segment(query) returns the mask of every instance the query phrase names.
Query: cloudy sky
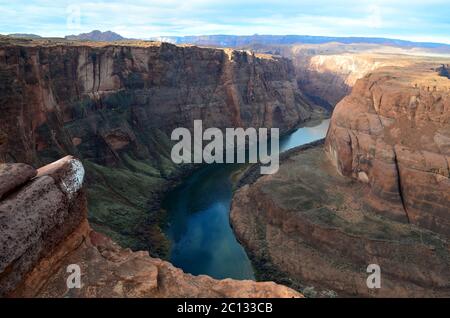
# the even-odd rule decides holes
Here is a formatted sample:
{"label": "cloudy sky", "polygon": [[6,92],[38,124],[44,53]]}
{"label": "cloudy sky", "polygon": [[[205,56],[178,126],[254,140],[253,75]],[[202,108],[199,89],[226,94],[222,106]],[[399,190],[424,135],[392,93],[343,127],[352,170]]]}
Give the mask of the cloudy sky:
{"label": "cloudy sky", "polygon": [[31,33],[47,36],[59,36],[88,32],[94,29],[114,31],[126,37],[139,38],[147,38],[155,36],[181,35],[222,34],[250,35],[255,34],[291,34],[341,36],[372,36],[397,38],[411,40],[450,43],[450,0],[346,0],[342,1],[324,0],[252,0],[248,1],[240,0],[146,0],[128,1],[118,0],[102,1],[84,0],[80,1],[60,0],[0,0],[0,34],[17,33]]}

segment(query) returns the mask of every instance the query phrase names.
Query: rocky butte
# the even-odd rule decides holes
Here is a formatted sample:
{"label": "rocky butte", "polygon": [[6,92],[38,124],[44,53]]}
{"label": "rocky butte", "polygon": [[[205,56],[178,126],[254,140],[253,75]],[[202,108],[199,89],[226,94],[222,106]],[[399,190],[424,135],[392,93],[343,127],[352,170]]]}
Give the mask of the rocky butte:
{"label": "rocky butte", "polygon": [[[439,75],[438,68],[443,63],[438,60],[419,59],[407,66],[381,68],[356,81],[351,93],[337,105],[332,117],[326,140],[282,154],[279,174],[260,177],[254,167],[242,175],[232,203],[231,221],[238,237],[246,248],[258,271],[258,278],[273,279],[300,290],[310,296],[448,297],[450,293],[450,178],[450,82],[447,77]],[[378,264],[382,269],[382,289],[369,289],[366,284],[368,264]]]}

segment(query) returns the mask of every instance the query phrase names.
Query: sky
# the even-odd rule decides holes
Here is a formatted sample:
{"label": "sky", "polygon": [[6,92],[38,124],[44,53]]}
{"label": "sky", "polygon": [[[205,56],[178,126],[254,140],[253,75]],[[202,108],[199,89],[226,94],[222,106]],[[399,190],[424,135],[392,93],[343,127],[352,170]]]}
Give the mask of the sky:
{"label": "sky", "polygon": [[83,0],[79,1],[61,0],[0,0],[0,34],[19,33],[31,33],[43,36],[62,36],[87,32],[97,29],[103,31],[111,30],[125,37],[146,39],[157,36],[206,35],[215,34],[232,34],[237,35],[270,34],[280,35],[289,34],[335,36],[352,36],[385,37],[419,41],[450,43],[450,0],[345,0],[341,1],[323,0],[302,1],[298,0],[173,0],[141,0],[133,1],[115,0],[103,1]]}

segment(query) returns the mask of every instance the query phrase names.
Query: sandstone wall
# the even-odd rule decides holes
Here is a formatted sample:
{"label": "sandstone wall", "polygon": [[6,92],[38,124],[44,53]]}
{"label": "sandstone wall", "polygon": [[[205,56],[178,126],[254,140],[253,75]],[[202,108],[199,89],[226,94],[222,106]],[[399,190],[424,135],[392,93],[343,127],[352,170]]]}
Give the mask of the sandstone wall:
{"label": "sandstone wall", "polygon": [[312,55],[304,48],[299,48],[293,47],[292,54],[297,72],[298,83],[300,87],[311,99],[323,104],[327,105],[332,109],[346,96],[350,93],[357,80],[364,77],[365,75],[382,67],[400,65],[406,65],[410,63],[406,57],[397,55],[383,55],[370,53],[370,51],[363,53],[354,52],[350,53],[336,52],[337,54],[327,54],[325,49],[320,50]]}
{"label": "sandstone wall", "polygon": [[368,203],[383,216],[411,223],[450,236],[450,172],[449,168],[450,156],[450,82],[444,77],[438,77],[433,70],[433,65],[422,65],[412,68],[388,70],[373,73],[358,81],[350,94],[339,103],[333,114],[326,141],[326,151],[340,172],[370,185],[372,198]]}
{"label": "sandstone wall", "polygon": [[1,130],[2,138],[0,155],[3,162],[15,161],[37,163],[54,155],[69,152],[79,152],[82,156],[103,163],[113,162],[118,152],[126,147],[145,153],[145,141],[140,140],[145,133],[152,135],[157,128],[167,133],[180,126],[191,127],[194,119],[203,119],[205,127],[225,127],[244,126],[289,128],[308,117],[309,113],[296,90],[293,66],[288,60],[279,58],[258,58],[248,52],[190,47],[179,47],[168,44],[156,44],[145,47],[115,46],[96,47],[86,46],[0,46],[1,100],[2,115]]}

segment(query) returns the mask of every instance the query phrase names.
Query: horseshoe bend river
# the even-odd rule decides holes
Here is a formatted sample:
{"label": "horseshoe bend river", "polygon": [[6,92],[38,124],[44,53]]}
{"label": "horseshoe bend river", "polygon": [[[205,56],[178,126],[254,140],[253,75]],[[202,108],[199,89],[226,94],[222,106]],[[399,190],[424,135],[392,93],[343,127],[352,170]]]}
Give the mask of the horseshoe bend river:
{"label": "horseshoe bend river", "polygon": [[[167,224],[164,230],[171,243],[170,260],[174,266],[181,268],[186,272],[196,275],[205,274],[218,279],[228,278],[241,279],[255,279],[253,269],[249,259],[244,249],[237,240],[229,222],[229,215],[232,196],[232,185],[231,176],[242,166],[239,164],[209,164],[201,168],[188,177],[178,186],[167,194],[161,206],[167,211],[168,219]],[[280,152],[320,139],[325,137],[329,124],[329,118],[308,127],[301,127],[280,139]]]}

